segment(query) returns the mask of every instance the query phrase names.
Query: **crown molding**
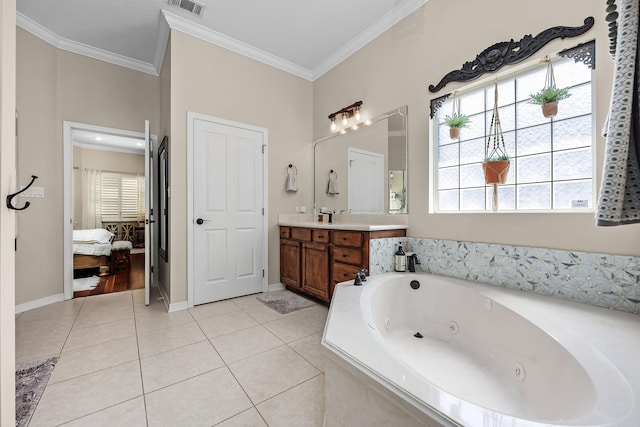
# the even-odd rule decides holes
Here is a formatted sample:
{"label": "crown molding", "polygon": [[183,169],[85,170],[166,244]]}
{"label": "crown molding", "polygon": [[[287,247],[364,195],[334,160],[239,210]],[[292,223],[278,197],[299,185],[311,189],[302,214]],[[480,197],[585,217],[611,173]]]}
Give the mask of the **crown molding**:
{"label": "crown molding", "polygon": [[154,65],[87,45],[80,43],[61,37],[19,12],[16,12],[16,24],[20,27],[55,47],[64,50],[110,63],[128,68],[157,76],[159,74]]}
{"label": "crown molding", "polygon": [[170,33],[170,28],[166,19],[165,20],[163,12],[160,17],[160,22],[158,28],[158,33],[156,41],[156,50],[154,58],[154,66],[156,71],[158,75],[160,75],[162,68],[165,54],[169,39]]}
{"label": "crown molding", "polygon": [[299,66],[288,61],[235,39],[196,23],[163,10],[162,13],[168,25],[171,29],[176,30],[224,48],[239,54],[253,59],[299,77],[308,80],[312,80],[312,71],[304,67]]}
{"label": "crown molding", "polygon": [[430,0],[411,0],[394,8],[365,30],[347,43],[341,48],[316,67],[313,71],[311,80],[315,80],[325,74],[389,29]]}

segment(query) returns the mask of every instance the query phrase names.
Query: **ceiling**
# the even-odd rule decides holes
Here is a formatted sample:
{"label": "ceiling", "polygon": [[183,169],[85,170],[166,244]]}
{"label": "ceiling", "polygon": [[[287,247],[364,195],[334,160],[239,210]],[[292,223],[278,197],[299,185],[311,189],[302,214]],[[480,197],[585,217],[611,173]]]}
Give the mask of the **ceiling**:
{"label": "ceiling", "polygon": [[204,5],[204,11],[199,17],[171,4],[171,0],[18,0],[16,4],[18,25],[60,48],[159,75],[170,28],[189,33],[309,80],[315,80],[429,0],[325,0],[321,1],[281,0],[194,0]]}

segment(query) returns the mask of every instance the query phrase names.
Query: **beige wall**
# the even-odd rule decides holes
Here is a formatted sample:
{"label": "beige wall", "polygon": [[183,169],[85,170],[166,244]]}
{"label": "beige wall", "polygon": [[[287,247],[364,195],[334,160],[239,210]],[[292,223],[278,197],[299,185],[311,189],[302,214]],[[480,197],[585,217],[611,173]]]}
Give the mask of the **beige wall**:
{"label": "beige wall", "polygon": [[[640,225],[604,228],[595,226],[594,214],[518,214],[514,213],[482,214],[428,214],[429,156],[429,100],[460,87],[460,83],[449,84],[440,93],[430,94],[428,84],[435,84],[449,71],[460,68],[464,62],[473,60],[478,53],[494,43],[520,38],[526,34],[536,34],[550,27],[561,25],[580,26],[588,15],[596,18],[595,27],[581,37],[552,41],[531,59],[540,59],[545,55],[595,38],[597,43],[596,92],[596,133],[601,129],[607,113],[613,68],[608,52],[608,40],[602,0],[542,0],[534,2],[506,0],[431,0],[422,7],[335,68],[314,82],[314,139],[328,134],[327,114],[358,100],[363,100],[363,118],[371,117],[406,104],[409,108],[409,232],[410,236],[498,243],[620,254],[640,255]],[[597,174],[599,183],[604,151],[604,139],[597,136]]]}
{"label": "beige wall", "polygon": [[143,154],[138,154],[73,147],[73,166],[74,168],[72,177],[73,181],[73,215],[74,221],[73,228],[78,229],[82,228],[82,215],[83,175],[85,169],[91,169],[117,172],[141,174],[145,174],[145,163]]}
{"label": "beige wall", "polygon": [[[186,272],[188,251],[186,237],[187,223],[190,219],[186,217],[187,188],[186,151],[187,112],[194,112],[261,127],[268,128],[268,178],[269,182],[268,207],[268,232],[269,272],[268,283],[279,283],[279,236],[277,224],[278,213],[295,211],[295,206],[311,204],[312,166],[311,134],[312,102],[312,83],[256,61],[176,31],[171,31],[171,161],[170,165],[171,199],[170,225],[171,303],[187,300]],[[298,167],[299,193],[285,193],[286,168],[290,162]]]}
{"label": "beige wall", "polygon": [[[26,31],[17,28],[17,108],[19,112],[18,177],[20,184],[26,184],[32,173],[39,177],[35,185],[45,187],[45,199],[32,199],[32,206],[18,216],[18,250],[16,254],[16,305],[63,293],[63,254],[62,250],[63,220],[63,146],[62,135],[63,121],[70,121],[140,132],[144,131],[144,119],[151,119],[152,133],[157,133],[159,117],[159,78],[154,76],[54,48]],[[36,262],[38,269],[32,268]]]}

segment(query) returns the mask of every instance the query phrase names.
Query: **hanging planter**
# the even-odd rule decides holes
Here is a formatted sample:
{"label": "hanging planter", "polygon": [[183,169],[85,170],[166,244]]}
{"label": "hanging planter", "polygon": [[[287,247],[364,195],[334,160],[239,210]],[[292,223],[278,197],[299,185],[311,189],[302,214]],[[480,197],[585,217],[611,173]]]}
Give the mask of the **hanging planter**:
{"label": "hanging planter", "polygon": [[468,116],[460,113],[460,109],[459,100],[455,91],[454,96],[452,107],[452,114],[445,116],[444,122],[449,128],[450,138],[454,140],[460,138],[460,129],[464,127],[468,127],[469,120]]}
{"label": "hanging planter", "polygon": [[485,149],[485,158],[482,164],[486,185],[493,185],[492,209],[495,213],[498,209],[498,194],[497,185],[505,184],[507,180],[510,164],[510,160],[506,150],[499,116],[498,105],[498,85],[496,80],[494,92],[494,105],[493,112]]}
{"label": "hanging planter", "polygon": [[557,88],[556,86],[551,59],[547,56],[545,60],[547,63],[547,71],[545,81],[545,86],[538,92],[530,94],[529,104],[541,105],[543,114],[545,118],[554,117],[558,111],[558,102],[572,96],[569,92],[568,88]]}

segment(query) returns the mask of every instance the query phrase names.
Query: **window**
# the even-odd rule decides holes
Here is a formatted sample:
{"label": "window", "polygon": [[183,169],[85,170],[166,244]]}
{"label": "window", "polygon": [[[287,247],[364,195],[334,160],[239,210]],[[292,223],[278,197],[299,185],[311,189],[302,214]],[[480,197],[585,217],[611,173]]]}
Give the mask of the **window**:
{"label": "window", "polygon": [[[593,167],[592,69],[583,64],[568,60],[553,62],[557,87],[569,87],[571,96],[560,102],[558,114],[550,119],[544,118],[539,106],[528,103],[529,95],[541,89],[544,84],[546,69],[544,64],[499,81],[499,112],[506,148],[511,160],[507,183],[498,186],[499,210],[571,210],[591,208],[594,200]],[[484,159],[487,133],[490,126],[494,101],[494,81],[481,87],[459,92],[460,111],[470,117],[469,127],[462,129],[459,141],[450,139],[449,129],[444,123],[444,117],[451,114],[453,101],[450,97],[440,108],[435,119],[434,152],[435,163],[434,196],[436,212],[491,210],[493,187],[485,185],[481,164]]]}
{"label": "window", "polygon": [[136,221],[140,222],[144,220],[144,177],[140,175],[114,172],[102,172],[101,177],[101,213],[102,221]]}

